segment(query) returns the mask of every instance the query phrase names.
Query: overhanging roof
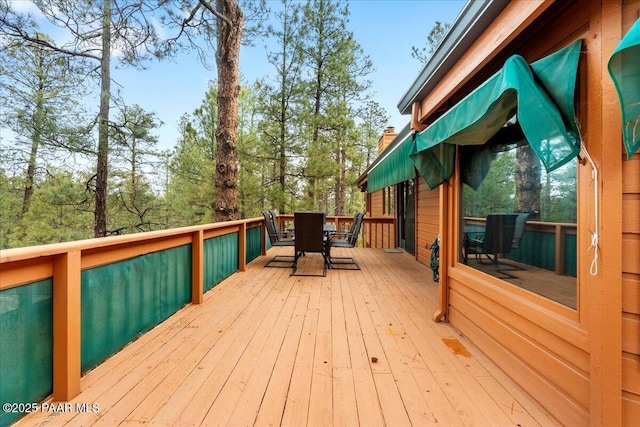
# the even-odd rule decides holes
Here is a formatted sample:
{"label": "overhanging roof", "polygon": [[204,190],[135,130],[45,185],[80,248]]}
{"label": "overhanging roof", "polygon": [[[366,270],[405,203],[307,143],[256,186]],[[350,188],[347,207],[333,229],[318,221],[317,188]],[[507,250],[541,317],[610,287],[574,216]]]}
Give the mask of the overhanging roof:
{"label": "overhanging roof", "polygon": [[487,28],[509,3],[508,1],[469,1],[458,16],[450,29],[436,49],[431,57],[410,87],[401,98],[397,106],[401,114],[410,114],[413,103],[423,99],[450,70],[468,49]]}

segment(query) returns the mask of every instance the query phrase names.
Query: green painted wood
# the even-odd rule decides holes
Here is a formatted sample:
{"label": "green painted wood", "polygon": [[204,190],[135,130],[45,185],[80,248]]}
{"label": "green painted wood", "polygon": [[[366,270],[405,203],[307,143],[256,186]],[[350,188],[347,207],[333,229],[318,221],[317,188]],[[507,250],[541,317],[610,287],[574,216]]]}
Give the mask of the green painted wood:
{"label": "green painted wood", "polygon": [[0,411],[0,426],[7,426],[23,415],[25,412],[14,412],[13,409],[26,409],[24,404],[39,402],[53,392],[53,303],[52,296],[53,282],[51,278],[33,283],[0,291],[0,403],[23,404],[17,407],[9,407],[10,411]]}
{"label": "green painted wood", "polygon": [[[551,271],[555,271],[555,233],[549,233],[529,231],[524,232],[519,248],[513,249],[505,258],[544,269]],[[565,235],[565,274],[576,278],[577,266],[577,259],[576,236],[570,235]]]}
{"label": "green painted wood", "polygon": [[191,280],[192,276],[191,245],[185,245],[82,271],[81,277],[81,295],[82,373],[96,366],[130,342],[166,319],[191,301]]}
{"label": "green painted wood", "polygon": [[253,228],[247,229],[246,246],[246,257],[245,261],[247,264],[261,255],[262,231],[262,227],[255,227]]}
{"label": "green painted wood", "polygon": [[204,243],[204,291],[206,292],[238,270],[239,266],[239,262],[238,253],[239,249],[238,244],[238,232],[229,234],[205,240]]}

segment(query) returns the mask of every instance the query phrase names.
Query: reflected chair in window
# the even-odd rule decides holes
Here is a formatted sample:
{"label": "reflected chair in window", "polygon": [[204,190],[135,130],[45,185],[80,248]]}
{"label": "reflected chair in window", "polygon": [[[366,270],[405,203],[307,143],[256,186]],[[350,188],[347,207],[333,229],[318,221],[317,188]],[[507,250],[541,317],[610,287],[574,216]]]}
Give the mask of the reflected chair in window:
{"label": "reflected chair in window", "polygon": [[[274,211],[261,211],[265,219],[265,224],[268,236],[271,246],[277,247],[288,246],[294,247],[295,243],[294,238],[290,236],[290,233],[278,231],[276,223],[276,215]],[[293,264],[295,256],[279,255],[270,259],[265,265],[265,267],[269,267],[290,268]]]}
{"label": "reflected chair in window", "polygon": [[[362,224],[365,212],[359,212],[355,214],[350,230],[346,232],[339,232],[333,233],[329,242],[329,249],[334,248],[354,248],[356,245]],[[356,261],[353,257],[335,257],[329,256],[330,265],[332,269],[343,269],[360,270],[360,268]]]}
{"label": "reflected chair in window", "polygon": [[[298,276],[326,276],[326,272],[329,267],[328,246],[328,240],[324,231],[325,217],[325,212],[294,212],[295,245],[295,255],[291,275]],[[323,272],[321,275],[313,274],[296,274],[299,258],[308,253],[320,253],[323,257]]]}
{"label": "reflected chair in window", "polygon": [[[517,269],[521,271],[521,268],[508,264],[503,263],[499,259],[500,255],[504,255],[509,253],[513,247],[516,225],[518,214],[489,214],[486,219],[486,224],[484,233],[470,239],[465,239],[465,259],[470,254],[475,254],[478,264],[492,264],[497,272],[501,274],[500,278],[514,278],[518,277],[504,271]],[[482,256],[485,256],[489,262],[483,262]]]}
{"label": "reflected chair in window", "polygon": [[514,231],[514,235],[512,243],[511,249],[515,249],[519,248],[520,242],[523,236],[525,229],[527,218],[532,214],[528,213],[516,213],[517,216]]}

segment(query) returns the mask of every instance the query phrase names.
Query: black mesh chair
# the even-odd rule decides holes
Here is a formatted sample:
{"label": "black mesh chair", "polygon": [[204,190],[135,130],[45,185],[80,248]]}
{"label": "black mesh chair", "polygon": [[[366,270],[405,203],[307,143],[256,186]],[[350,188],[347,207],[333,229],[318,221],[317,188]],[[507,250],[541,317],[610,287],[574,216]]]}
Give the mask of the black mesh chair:
{"label": "black mesh chair", "polygon": [[[509,264],[505,264],[499,260],[500,254],[504,255],[510,252],[513,246],[514,236],[518,214],[489,214],[486,219],[485,233],[479,235],[474,238],[465,240],[465,259],[470,254],[475,254],[477,262],[481,264],[493,264],[497,272],[503,275],[503,278],[514,278],[518,277],[504,271],[506,270],[521,269]],[[482,256],[486,257],[489,262],[483,262]]]}
{"label": "black mesh chair", "polygon": [[[365,212],[359,212],[354,215],[352,226],[348,232],[339,232],[333,233],[329,242],[329,248],[355,248],[361,228]],[[335,257],[329,256],[330,265],[332,269],[342,269],[361,270],[354,257]]]}
{"label": "black mesh chair", "polygon": [[[265,219],[265,224],[268,236],[271,246],[277,247],[288,246],[294,247],[295,243],[294,238],[289,235],[291,233],[279,232],[276,223],[276,216],[274,211],[261,211]],[[270,259],[265,265],[265,267],[269,267],[290,268],[293,264],[295,257],[293,256],[279,255]]]}
{"label": "black mesh chair", "polygon": [[328,249],[326,234],[324,230],[325,216],[325,212],[294,212],[295,245],[295,255],[291,275],[304,276],[320,276],[313,274],[296,274],[299,258],[308,253],[320,253],[323,257],[323,270],[322,277],[326,276],[326,271],[329,266]]}
{"label": "black mesh chair", "polygon": [[514,231],[514,237],[513,237],[511,249],[515,249],[519,248],[520,242],[523,236],[525,230],[527,218],[532,214],[528,213],[516,213],[517,216]]}

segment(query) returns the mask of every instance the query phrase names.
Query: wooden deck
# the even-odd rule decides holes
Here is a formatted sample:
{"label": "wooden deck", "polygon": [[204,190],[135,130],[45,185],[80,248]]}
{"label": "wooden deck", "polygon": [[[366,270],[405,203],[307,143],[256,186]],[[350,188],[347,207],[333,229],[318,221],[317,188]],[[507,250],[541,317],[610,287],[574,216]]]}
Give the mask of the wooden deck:
{"label": "wooden deck", "polygon": [[[291,253],[291,248],[272,249],[267,257],[261,257],[208,292],[202,305],[189,305],[83,377],[81,395],[55,413],[37,412],[24,417],[17,425],[105,425],[344,426],[513,426],[556,425],[545,412],[450,324],[430,321],[436,306],[437,284],[431,281],[431,270],[404,253],[388,253],[378,249],[336,250],[333,255],[355,254],[362,271],[329,270],[326,277],[289,277],[290,269],[262,267],[270,255]],[[316,263],[320,272],[320,254],[308,254],[303,262]],[[97,412],[78,412],[75,404],[86,405]]]}

